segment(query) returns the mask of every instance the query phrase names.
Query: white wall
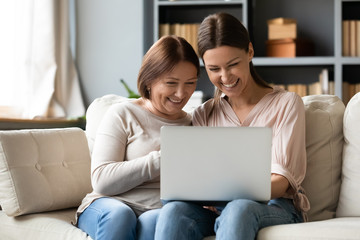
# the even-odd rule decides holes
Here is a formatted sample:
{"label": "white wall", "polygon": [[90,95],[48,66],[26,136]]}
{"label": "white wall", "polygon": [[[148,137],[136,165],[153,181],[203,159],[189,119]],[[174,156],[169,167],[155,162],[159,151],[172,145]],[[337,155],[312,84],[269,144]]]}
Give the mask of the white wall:
{"label": "white wall", "polygon": [[75,56],[83,93],[84,101],[87,106],[96,98],[108,94],[115,94],[127,96],[127,93],[118,80],[122,77],[133,90],[137,90],[136,86],[137,76],[141,63],[144,52],[146,33],[144,26],[144,0],[134,0],[130,1],[122,0],[75,0],[75,10],[76,16],[75,20],[76,32],[76,51]]}

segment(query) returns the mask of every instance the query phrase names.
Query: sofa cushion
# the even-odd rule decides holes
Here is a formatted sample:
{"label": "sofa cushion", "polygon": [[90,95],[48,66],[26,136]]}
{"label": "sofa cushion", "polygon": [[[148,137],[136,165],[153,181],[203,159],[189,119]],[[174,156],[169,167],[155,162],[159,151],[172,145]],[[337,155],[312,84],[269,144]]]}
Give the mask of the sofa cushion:
{"label": "sofa cushion", "polygon": [[306,139],[307,161],[307,172],[303,184],[305,190],[310,202],[310,209],[308,216],[310,221],[327,219],[335,217],[335,214],[340,190],[341,178],[341,165],[343,142],[342,124],[345,107],[343,103],[337,96],[329,95],[312,95],[303,97],[306,113]]}
{"label": "sofa cushion", "polygon": [[112,94],[109,94],[102,97],[98,98],[97,98],[91,103],[86,112],[86,135],[88,139],[89,146],[90,152],[92,152],[97,130],[100,123],[103,117],[110,106],[116,103],[118,103],[129,100],[129,98],[124,97]]}
{"label": "sofa cushion", "polygon": [[360,239],[360,218],[336,218],[320,221],[292,224],[286,224],[268,227],[264,228],[260,230],[257,236],[257,240],[323,240],[338,240],[342,239],[351,240],[356,240]]}
{"label": "sofa cushion", "polygon": [[55,210],[78,206],[81,202],[86,193],[91,192],[90,171],[90,158],[87,141],[84,131],[79,128],[63,128],[61,129],[44,129],[22,130],[0,131],[0,204],[4,212],[10,216],[17,216],[25,214]]}
{"label": "sofa cushion", "polygon": [[77,208],[72,208],[70,209],[32,214],[16,217],[8,217],[4,212],[0,211],[0,239],[22,239],[45,240],[91,240],[91,238],[83,231],[71,224],[75,221],[75,215]]}
{"label": "sofa cushion", "polygon": [[359,203],[360,199],[360,189],[359,185],[360,181],[360,93],[356,93],[348,103],[345,110],[343,127],[345,144],[344,142],[343,155],[342,182],[339,203],[337,210],[337,217],[352,216],[360,216],[360,207]]}

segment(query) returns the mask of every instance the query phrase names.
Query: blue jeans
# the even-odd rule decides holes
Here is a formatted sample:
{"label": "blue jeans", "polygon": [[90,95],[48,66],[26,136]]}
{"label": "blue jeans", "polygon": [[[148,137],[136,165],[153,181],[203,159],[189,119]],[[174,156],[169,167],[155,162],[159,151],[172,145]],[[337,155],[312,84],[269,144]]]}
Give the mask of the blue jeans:
{"label": "blue jeans", "polygon": [[89,235],[93,240],[109,240],[122,239],[131,240],[135,239],[144,240],[152,240],[154,236],[156,221],[159,211],[159,209],[147,211],[142,214],[137,218],[133,210],[127,205],[120,201],[113,198],[104,197],[96,200],[88,207],[85,210],[79,217],[78,222],[78,227]]}
{"label": "blue jeans", "polygon": [[303,222],[301,213],[296,210],[291,200],[282,198],[270,200],[267,204],[245,199],[238,199],[227,203],[225,207],[217,207],[221,213],[220,216],[209,210],[204,208],[200,205],[188,202],[168,202],[161,210],[157,222],[155,234],[155,240],[161,240],[169,239],[178,240],[188,239],[195,240],[200,240],[207,236],[216,234],[216,239],[225,240],[239,239],[244,240],[254,240],[258,231],[262,228],[274,225]]}

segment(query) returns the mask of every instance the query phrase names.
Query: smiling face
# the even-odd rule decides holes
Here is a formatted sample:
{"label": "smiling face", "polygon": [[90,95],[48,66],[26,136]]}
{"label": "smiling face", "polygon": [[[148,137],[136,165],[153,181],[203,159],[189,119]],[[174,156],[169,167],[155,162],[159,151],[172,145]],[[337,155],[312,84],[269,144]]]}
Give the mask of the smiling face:
{"label": "smiling face", "polygon": [[220,90],[226,95],[230,98],[240,96],[251,84],[255,84],[250,73],[250,69],[249,64],[252,59],[253,55],[253,49],[250,43],[248,52],[242,49],[234,47],[226,46],[222,46],[208,50],[204,53],[203,58],[205,65],[206,70],[211,82]]}
{"label": "smiling face", "polygon": [[197,81],[197,70],[195,66],[191,63],[186,61],[181,61],[176,65],[172,71],[162,76],[157,80],[152,83],[148,88],[150,89],[150,104],[147,105],[148,109],[153,113],[161,117],[169,119],[176,119],[184,117],[184,113],[182,109],[186,104],[195,90]]}

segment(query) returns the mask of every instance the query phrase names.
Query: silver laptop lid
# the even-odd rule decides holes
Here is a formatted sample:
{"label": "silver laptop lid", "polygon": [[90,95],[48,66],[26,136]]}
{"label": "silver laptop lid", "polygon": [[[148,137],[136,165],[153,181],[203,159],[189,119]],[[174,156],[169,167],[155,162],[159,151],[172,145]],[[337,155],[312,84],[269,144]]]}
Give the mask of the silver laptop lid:
{"label": "silver laptop lid", "polygon": [[166,200],[209,201],[228,201],[241,198],[250,199],[260,201],[266,201],[270,199],[271,191],[271,159],[272,129],[264,127],[205,127],[183,126],[167,126],[161,128],[161,199]]}

